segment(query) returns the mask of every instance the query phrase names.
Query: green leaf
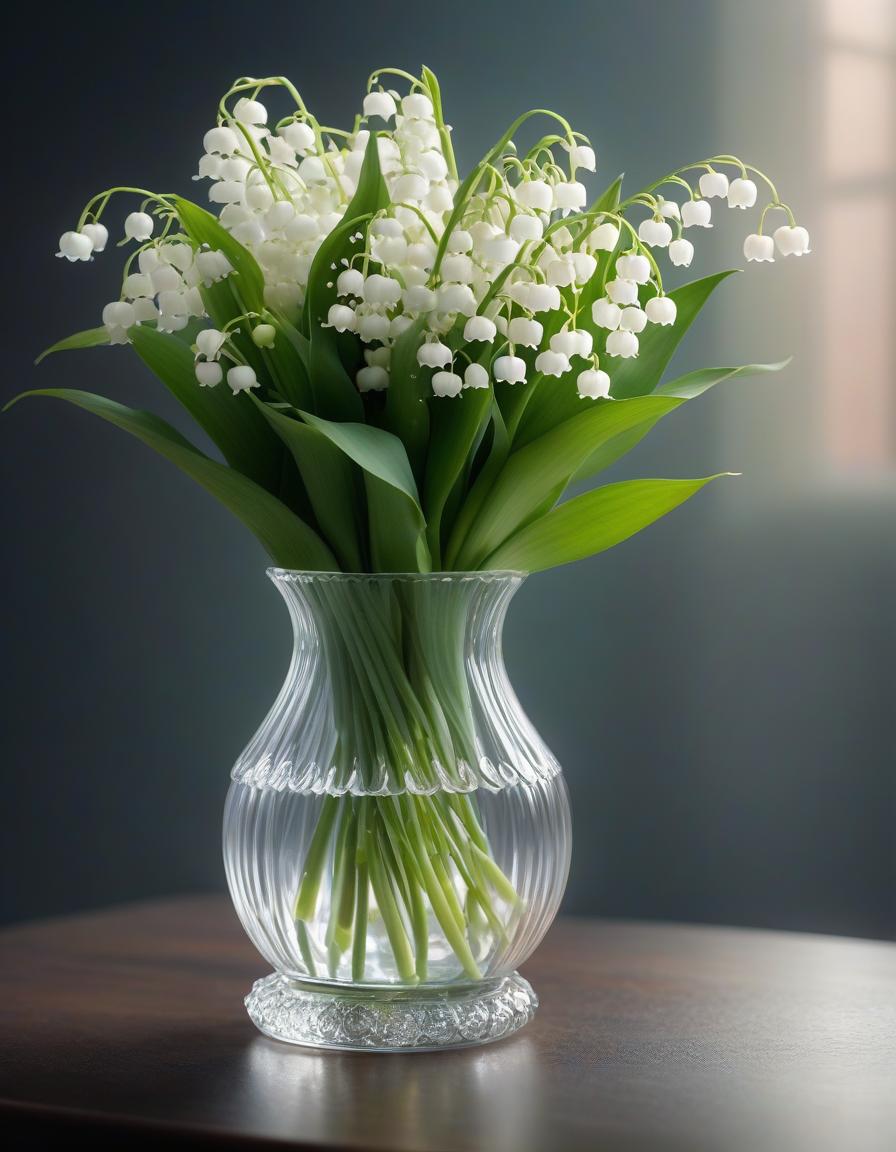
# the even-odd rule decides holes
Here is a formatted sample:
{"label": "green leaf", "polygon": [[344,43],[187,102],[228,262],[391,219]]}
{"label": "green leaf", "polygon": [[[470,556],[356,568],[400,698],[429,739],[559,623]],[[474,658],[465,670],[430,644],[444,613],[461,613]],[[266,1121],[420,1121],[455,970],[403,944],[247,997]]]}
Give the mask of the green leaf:
{"label": "green leaf", "polygon": [[675,324],[666,326],[649,324],[639,337],[639,355],[635,358],[618,361],[618,366],[608,367],[612,382],[611,393],[616,399],[648,394],[656,388],[673,354],[684,335],[717,286],[738,270],[729,269],[681,286],[668,294],[676,302],[677,314]]}
{"label": "green leaf", "polygon": [[131,330],[134,348],[143,361],[193,417],[219,449],[230,466],[275,494],[280,492],[282,446],[255,408],[249,396],[242,394],[234,396],[223,383],[211,388],[200,387],[195,375],[194,356],[190,348],[175,337],[144,325]]}
{"label": "green leaf", "polygon": [[335,558],[317,534],[278,499],[242,474],[203,455],[168,423],[151,413],[131,409],[107,398],[81,391],[64,389],[42,389],[20,394],[7,404],[5,409],[27,396],[47,396],[65,400],[96,415],[133,435],[176,465],[218,499],[256,535],[276,564],[285,567],[313,570],[336,570]]}
{"label": "green leaf", "polygon": [[[789,363],[789,359],[777,363],[748,365],[732,368],[714,368],[699,370],[658,386],[652,394],[653,397],[673,397],[686,400],[695,398],[716,384],[741,375],[779,371]],[[573,478],[574,482],[590,478],[608,467],[634,448],[666,413],[658,409],[644,421],[604,444],[584,462]]]}
{"label": "green leaf", "polygon": [[417,363],[417,353],[426,321],[426,317],[420,317],[394,342],[390,359],[390,380],[385,399],[385,425],[404,442],[416,477],[422,476],[429,435],[429,410],[424,398],[427,373]]}
{"label": "green leaf", "polygon": [[650,396],[623,401],[602,400],[589,404],[585,410],[524,447],[512,451],[491,489],[466,539],[458,561],[460,567],[476,569],[482,561],[542,507],[547,493],[556,492],[558,496],[585,461],[602,445],[650,419],[655,420],[685,402],[675,397],[658,398]]}
{"label": "green leaf", "polygon": [[328,235],[316,254],[309,275],[304,314],[304,323],[309,339],[308,369],[316,411],[328,419],[348,421],[363,420],[363,402],[340,357],[340,336],[333,328],[324,327],[331,306],[337,301],[336,284],[342,260],[351,258],[363,250],[363,240],[354,240],[353,236],[364,230],[359,226],[389,201],[380,170],[376,134],[372,133],[368,142],[357,188],[340,224]]}
{"label": "green leaf", "polygon": [[622,184],[624,177],[624,173],[620,173],[592,204],[588,211],[615,211],[618,207],[620,200]]}
{"label": "green leaf", "polygon": [[[692,282],[668,293],[677,305],[676,323],[668,326],[649,324],[639,337],[639,356],[629,359],[603,357],[602,366],[611,376],[613,397],[620,399],[646,395],[654,391],[680,341],[715,288],[734,271],[728,270]],[[515,444],[525,444],[574,414],[579,401],[570,376],[540,389],[526,409],[515,440]],[[606,333],[594,326],[588,309],[579,318],[580,326],[590,331],[595,338],[595,348],[600,353]]]}
{"label": "green leaf", "polygon": [[792,358],[788,358],[779,362],[750,364],[733,367],[719,367],[703,369],[689,373],[671,381],[660,384],[654,391],[653,395],[673,396],[688,399],[695,398],[716,384],[741,376],[779,372],[790,363]]}
{"label": "green leaf", "polygon": [[488,389],[466,389],[455,399],[434,398],[430,403],[430,444],[427,459],[424,492],[428,544],[435,563],[439,563],[442,514],[452,489],[464,470],[468,459],[477,444],[491,407],[492,398]]}
{"label": "green leaf", "polygon": [[634,480],[606,486],[567,501],[518,532],[481,563],[483,569],[539,571],[569,563],[601,552],[633,536],[687,500],[709,482],[729,473],[693,480]]}
{"label": "green leaf", "polygon": [[445,550],[445,568],[455,569],[466,538],[506,461],[510,452],[510,441],[498,401],[493,398],[491,410],[492,440],[484,463],[459,511]]}
{"label": "green leaf", "polygon": [[223,252],[235,272],[211,288],[227,286],[234,288],[242,304],[240,312],[256,311],[261,312],[264,308],[264,279],[263,274],[253,255],[226,230],[215,216],[198,205],[184,198],[174,196],[173,203],[179,220],[184,231],[195,244]]}
{"label": "green leaf", "polygon": [[300,414],[307,424],[325,435],[330,441],[363,470],[368,499],[371,556],[375,569],[381,571],[430,571],[431,561],[425,540],[425,523],[412,470],[403,443],[390,432],[367,424],[333,422],[304,411]]}
{"label": "green leaf", "polygon": [[35,360],[36,365],[41,363],[50,354],[61,351],[93,347],[103,345],[109,345],[109,335],[105,325],[97,328],[81,331],[59,341],[43,351]]}
{"label": "green leaf", "polygon": [[321,530],[344,570],[361,571],[364,567],[360,545],[366,531],[357,497],[356,472],[350,459],[320,431],[268,405],[250,393],[251,398],[264,418],[290,452],[307,491],[313,511]]}

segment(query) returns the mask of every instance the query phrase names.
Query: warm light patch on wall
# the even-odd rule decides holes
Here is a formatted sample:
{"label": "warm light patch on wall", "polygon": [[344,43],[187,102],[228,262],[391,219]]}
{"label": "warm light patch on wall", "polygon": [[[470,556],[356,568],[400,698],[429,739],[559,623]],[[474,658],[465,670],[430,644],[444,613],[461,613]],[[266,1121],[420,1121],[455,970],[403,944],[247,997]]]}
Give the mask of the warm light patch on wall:
{"label": "warm light patch on wall", "polygon": [[823,102],[825,206],[823,258],[826,264],[823,332],[821,338],[826,386],[825,422],[828,457],[838,470],[859,473],[891,471],[896,467],[896,369],[894,354],[896,294],[893,271],[896,182],[896,7],[893,0],[826,0]]}

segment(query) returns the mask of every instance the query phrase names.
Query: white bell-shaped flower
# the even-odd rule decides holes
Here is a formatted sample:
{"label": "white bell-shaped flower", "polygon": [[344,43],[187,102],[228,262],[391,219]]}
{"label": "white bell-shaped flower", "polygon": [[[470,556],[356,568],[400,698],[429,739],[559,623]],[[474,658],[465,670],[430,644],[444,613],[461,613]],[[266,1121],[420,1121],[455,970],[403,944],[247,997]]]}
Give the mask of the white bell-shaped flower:
{"label": "white bell-shaped flower", "polygon": [[668,252],[671,263],[676,266],[687,267],[691,264],[694,253],[694,247],[692,243],[683,237],[679,237],[670,243]]}
{"label": "white bell-shaped flower", "polygon": [[619,327],[621,319],[621,308],[615,303],[607,299],[603,298],[596,301],[592,306],[592,319],[597,326],[612,331]]}
{"label": "white bell-shaped flower", "polygon": [[198,382],[201,387],[213,387],[220,383],[223,378],[223,369],[220,363],[213,361],[201,361],[196,363],[195,368],[195,375]]}
{"label": "white bell-shaped flower", "polygon": [[559,289],[556,285],[544,284],[531,284],[528,291],[526,307],[533,313],[538,313],[548,311],[555,311],[561,307],[561,298]]}
{"label": "white bell-shaped flower", "polygon": [[509,321],[507,336],[511,343],[525,347],[537,348],[540,343],[543,335],[543,327],[540,322],[522,317],[515,317]]}
{"label": "white bell-shaped flower", "polygon": [[436,305],[436,293],[425,284],[411,286],[404,291],[403,298],[404,307],[407,312],[418,313],[428,312],[434,309]]}
{"label": "white bell-shaped flower", "polygon": [[340,332],[355,331],[357,327],[357,319],[354,310],[347,305],[335,304],[328,309],[327,325]]}
{"label": "white bell-shaped flower", "polygon": [[145,272],[131,272],[124,280],[124,284],[122,288],[122,295],[127,296],[128,300],[138,300],[143,296],[154,296],[155,292],[152,286],[151,276],[147,276]]}
{"label": "white bell-shaped flower", "polygon": [[402,287],[398,280],[378,274],[372,274],[365,279],[363,297],[368,304],[390,306],[398,303],[401,297]]}
{"label": "white bell-shaped flower", "polygon": [[721,172],[709,171],[700,175],[699,183],[700,195],[706,198],[725,197],[729,191],[729,181],[727,175]]}
{"label": "white bell-shaped flower", "polygon": [[401,109],[403,116],[412,119],[432,120],[434,115],[433,105],[429,97],[419,92],[414,92],[403,98],[401,102]]}
{"label": "white bell-shaped flower", "polygon": [[646,318],[652,323],[662,326],[667,326],[675,323],[677,312],[677,306],[670,297],[657,295],[648,300],[645,307]]}
{"label": "white bell-shaped flower", "polygon": [[383,341],[388,340],[390,333],[390,318],[383,313],[373,312],[367,312],[357,316],[356,329],[361,339],[366,342]]}
{"label": "white bell-shaped flower", "polygon": [[514,260],[520,248],[520,243],[504,233],[488,238],[481,246],[482,254],[485,260],[504,266]]}
{"label": "white bell-shaped flower", "polygon": [[543,234],[544,226],[540,218],[534,215],[519,213],[511,219],[509,226],[509,234],[513,240],[520,244],[527,241],[540,240]]}
{"label": "white bell-shaped flower", "polygon": [[592,399],[605,398],[609,396],[611,381],[607,373],[599,369],[588,369],[578,375],[576,381],[577,391],[580,397]]}
{"label": "white bell-shaped flower", "polygon": [[447,242],[446,251],[450,253],[465,253],[471,251],[474,243],[473,238],[469,231],[459,229],[455,229],[451,234]]}
{"label": "white bell-shaped flower", "polygon": [[176,291],[180,290],[183,285],[182,277],[176,268],[167,264],[159,264],[150,274],[152,285],[156,293]]}
{"label": "white bell-shaped flower", "polygon": [[681,219],[684,227],[701,227],[708,228],[712,227],[711,220],[711,206],[706,199],[684,201],[681,207]]}
{"label": "white bell-shaped flower", "polygon": [[62,257],[72,262],[89,260],[93,250],[92,240],[82,232],[68,231],[61,235],[59,242],[59,250],[56,255]]}
{"label": "white bell-shaped flower", "polygon": [[746,236],[742,250],[747,261],[766,262],[774,262],[774,256],[775,242],[771,236],[756,233]]}
{"label": "white bell-shaped flower", "polygon": [[440,285],[437,291],[437,310],[447,313],[457,313],[464,316],[471,316],[476,313],[477,303],[475,296],[471,288],[465,284],[449,283]]}
{"label": "white bell-shaped flower", "polygon": [[629,331],[617,330],[609,334],[606,343],[606,351],[609,355],[624,358],[631,358],[638,355],[639,342],[636,334]]}
{"label": "white bell-shaped flower", "polygon": [[564,328],[561,332],[553,334],[549,343],[550,350],[561,354],[569,358],[575,355],[585,358],[590,357],[593,347],[593,339],[590,333],[584,330],[571,330]]}
{"label": "white bell-shaped flower", "polygon": [[550,211],[553,204],[553,191],[550,184],[543,180],[530,180],[521,183],[515,187],[514,194],[517,202],[526,207],[538,211]]}
{"label": "white bell-shaped flower", "polygon": [[104,225],[97,222],[84,224],[80,230],[82,234],[90,239],[94,253],[100,253],[104,251],[108,240],[108,231]]}
{"label": "white bell-shaped flower", "polygon": [[117,328],[126,329],[132,326],[136,321],[135,311],[131,304],[123,301],[116,301],[106,305],[103,310],[102,315],[103,324],[110,329]]}
{"label": "white bell-shaped flower", "polygon": [[[222,279],[232,271],[232,267],[224,253],[216,250],[210,251],[201,251],[196,254],[196,266],[203,282],[209,284]],[[148,254],[144,252],[141,256]]]}
{"label": "white bell-shaped flower", "polygon": [[437,397],[455,397],[460,394],[464,382],[462,377],[454,372],[446,371],[437,371],[432,378],[432,384],[433,394]]}
{"label": "white bell-shaped flower", "polygon": [[448,167],[445,159],[441,152],[430,149],[421,153],[418,159],[419,166],[424,175],[428,177],[430,181],[437,182],[444,181],[448,175]]}
{"label": "white bell-shaped flower", "polygon": [[232,128],[221,125],[210,130],[204,135],[203,143],[206,153],[224,155],[230,155],[238,149],[240,142],[236,132]]}
{"label": "white bell-shaped flower", "polygon": [[757,198],[757,186],[753,181],[745,178],[737,178],[730,183],[727,196],[729,206],[742,209],[746,209],[754,206]]}
{"label": "white bell-shaped flower", "polygon": [[274,201],[273,193],[266,183],[258,182],[247,186],[244,195],[245,203],[253,210],[259,212],[265,211],[273,205]]}
{"label": "white bell-shaped flower", "polygon": [[198,331],[196,339],[196,351],[207,360],[217,360],[227,339],[227,333],[216,329],[211,328]]}
{"label": "white bell-shaped flower", "polygon": [[667,247],[672,240],[673,234],[671,226],[664,220],[658,220],[649,218],[641,222],[638,231],[639,240],[653,247]]}
{"label": "white bell-shaped flower", "polygon": [[245,125],[263,125],[267,123],[267,109],[259,101],[241,97],[236,103],[234,110],[234,119]]}
{"label": "white bell-shaped flower", "polygon": [[432,368],[445,368],[452,363],[453,355],[450,348],[439,341],[422,343],[417,352],[417,361],[419,365]]}
{"label": "white bell-shaped flower", "polygon": [[466,283],[470,283],[473,278],[473,263],[470,257],[464,254],[446,254],[442,262],[440,270],[444,281]]}
{"label": "white bell-shaped flower", "polygon": [[774,234],[774,242],[782,256],[793,255],[802,255],[809,252],[809,235],[807,230],[801,226],[791,227],[786,225],[778,228]]}
{"label": "white bell-shaped flower", "polygon": [[314,148],[316,143],[314,131],[307,123],[300,121],[294,121],[279,128],[278,133],[298,155],[304,156]]}
{"label": "white bell-shaped flower", "polygon": [[651,274],[651,264],[646,256],[639,254],[627,254],[619,257],[614,265],[617,277],[623,280],[633,281],[638,284],[645,284],[649,282]]}
{"label": "white bell-shaped flower", "polygon": [[255,372],[250,366],[242,365],[235,365],[227,371],[227,382],[234,395],[258,386],[258,381]]}
{"label": "white bell-shaped flower", "polygon": [[680,205],[676,202],[658,197],[658,208],[660,215],[667,219],[680,220]]}
{"label": "white bell-shaped flower", "polygon": [[453,206],[453,195],[446,183],[431,184],[422,205],[431,212],[439,214],[449,211]]}
{"label": "white bell-shaped flower", "polygon": [[588,247],[593,251],[613,251],[618,245],[620,230],[617,225],[608,221],[604,221],[587,236]]}
{"label": "white bell-shaped flower", "polygon": [[395,100],[390,93],[383,91],[374,91],[367,94],[363,101],[362,110],[365,117],[378,117],[387,121],[396,116],[397,108]]}
{"label": "white bell-shaped flower", "polygon": [[560,181],[553,186],[553,197],[552,206],[565,212],[576,211],[584,208],[587,202],[587,191],[584,185],[577,181],[564,182]]}
{"label": "white bell-shaped flower", "polygon": [[389,382],[389,371],[383,366],[374,364],[365,366],[358,371],[356,378],[358,390],[362,393],[382,391],[388,388]]}
{"label": "white bell-shaped flower", "polygon": [[561,287],[569,286],[575,282],[575,267],[571,260],[563,259],[551,260],[546,270],[547,283]]}
{"label": "white bell-shaped flower", "polygon": [[596,258],[584,251],[574,251],[569,258],[574,268],[574,282],[580,286],[587,284],[595,274],[597,267]]}
{"label": "white bell-shaped flower", "polygon": [[303,243],[317,238],[320,232],[318,221],[312,216],[306,213],[298,213],[284,226],[284,233],[287,240],[293,243]]}
{"label": "white bell-shaped flower", "polygon": [[140,241],[148,240],[152,235],[154,223],[152,217],[144,212],[133,212],[126,217],[124,227],[125,233],[128,238]]}
{"label": "white bell-shaped flower", "polygon": [[483,389],[489,387],[489,377],[487,369],[481,364],[473,363],[468,365],[464,372],[463,385],[467,389]]}
{"label": "white bell-shaped flower", "polygon": [[496,357],[493,366],[493,374],[496,381],[505,382],[512,384],[525,383],[527,366],[525,361],[520,357],[508,355]]}
{"label": "white bell-shaped flower", "polygon": [[623,309],[621,313],[619,329],[626,332],[640,333],[646,327],[648,316],[640,307],[635,306],[631,306]]}
{"label": "white bell-shaped flower", "polygon": [[581,144],[576,144],[569,148],[570,162],[573,169],[580,168],[592,172],[596,172],[596,158],[594,150],[590,146]]}
{"label": "white bell-shaped flower", "polygon": [[420,173],[414,172],[404,172],[396,178],[391,187],[391,198],[394,203],[419,201],[423,200],[429,191],[430,183],[426,177]]}
{"label": "white bell-shaped flower", "polygon": [[391,348],[386,346],[376,348],[370,348],[364,349],[364,358],[366,363],[370,366],[378,366],[388,368],[391,362]]}
{"label": "white bell-shaped flower", "polygon": [[136,322],[139,323],[156,322],[159,317],[159,311],[156,305],[152,299],[148,297],[141,297],[134,300],[133,304]]}
{"label": "white bell-shaped flower", "polygon": [[495,323],[487,317],[480,315],[474,315],[467,320],[464,328],[463,337],[465,342],[492,342],[497,334],[497,329]]}
{"label": "white bell-shaped flower", "polygon": [[230,180],[222,180],[210,186],[208,195],[209,201],[216,204],[238,204],[242,202],[246,186],[239,182]]}
{"label": "white bell-shaped flower", "polygon": [[638,292],[637,285],[632,281],[618,278],[607,283],[605,291],[612,302],[619,305],[632,305],[638,303]]}
{"label": "white bell-shaped flower", "polygon": [[549,350],[544,350],[535,358],[535,369],[545,376],[560,377],[571,370],[571,365],[568,357],[564,354]]}
{"label": "white bell-shaped flower", "polygon": [[364,289],[364,277],[360,270],[352,268],[348,268],[339,274],[336,284],[338,297],[354,297],[363,299]]}

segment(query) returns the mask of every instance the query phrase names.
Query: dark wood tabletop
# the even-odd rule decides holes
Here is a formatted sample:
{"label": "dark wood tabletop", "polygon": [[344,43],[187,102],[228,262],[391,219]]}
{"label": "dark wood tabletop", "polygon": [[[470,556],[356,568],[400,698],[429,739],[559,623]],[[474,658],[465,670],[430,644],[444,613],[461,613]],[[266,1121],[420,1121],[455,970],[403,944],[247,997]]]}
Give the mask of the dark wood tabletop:
{"label": "dark wood tabletop", "polygon": [[535,1022],[504,1043],[456,1052],[412,1055],[346,1054],[291,1048],[260,1036],[245,1014],[241,998],[264,968],[223,897],[200,897],[148,903],[15,927],[0,934],[0,1012],[2,1016],[2,1121],[16,1148],[53,1148],[86,1134],[91,1148],[165,1147],[347,1149],[383,1152],[598,1152],[633,1149],[891,1152],[896,1146],[896,944],[746,930],[565,919],[558,922],[524,971],[542,1000]]}

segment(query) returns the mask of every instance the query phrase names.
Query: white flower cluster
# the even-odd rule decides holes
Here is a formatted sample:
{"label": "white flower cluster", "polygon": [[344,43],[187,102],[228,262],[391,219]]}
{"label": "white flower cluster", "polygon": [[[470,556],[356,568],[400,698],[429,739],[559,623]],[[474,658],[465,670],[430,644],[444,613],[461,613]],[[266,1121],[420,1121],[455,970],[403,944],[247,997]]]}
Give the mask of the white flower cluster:
{"label": "white flower cluster", "polygon": [[[611,380],[594,349],[598,335],[607,361],[638,356],[640,335],[648,325],[674,325],[677,306],[665,293],[655,250],[665,250],[671,265],[688,267],[695,251],[684,230],[712,227],[712,198],[725,198],[731,207],[751,209],[759,196],[753,173],[771,189],[758,229],[743,244],[748,261],[809,251],[809,239],[765,175],[727,155],[680,169],[611,210],[590,209],[580,173],[596,170],[595,153],[585,137],[555,115],[556,130],[520,156],[509,139],[489,156],[460,188],[448,128],[424,81],[385,69],[374,75],[352,132],[321,127],[287,80],[239,80],[222,103],[219,122],[206,136],[196,179],[210,179],[209,197],[225,229],[253,254],[263,273],[265,306],[297,323],[313,263],[325,238],[339,225],[358,186],[373,122],[378,126],[376,145],[389,202],[354,235],[364,249],[332,271],[337,299],[325,322],[337,331],[355,333],[364,346],[364,363],[355,380],[362,393],[388,388],[392,344],[413,325],[420,331],[418,366],[432,370],[432,390],[436,396],[458,396],[464,388],[488,388],[492,381],[519,384],[534,376],[575,377],[578,393],[589,398],[609,396]],[[125,221],[125,234],[141,245],[127,266],[121,299],[107,306],[102,316],[112,342],[125,342],[133,324],[152,323],[169,333],[204,315],[201,288],[232,271],[222,253],[196,249],[171,230],[173,213],[156,241],[148,201]],[[195,346],[199,384],[211,387],[223,378],[222,355],[235,362],[226,377],[235,392],[259,383],[224,333],[204,332]],[[61,237],[59,256],[84,261],[106,246],[107,232],[98,219],[110,193],[91,201],[78,229]],[[298,110],[272,128],[258,93],[272,83],[288,89]],[[789,223],[763,236],[764,219],[772,209],[787,212]],[[404,97],[380,82],[394,73],[411,83]],[[680,203],[659,193],[672,187],[687,193]],[[637,227],[627,217],[632,211],[644,215]],[[719,165],[738,169],[732,180]],[[701,172],[695,188],[686,174]]]}

